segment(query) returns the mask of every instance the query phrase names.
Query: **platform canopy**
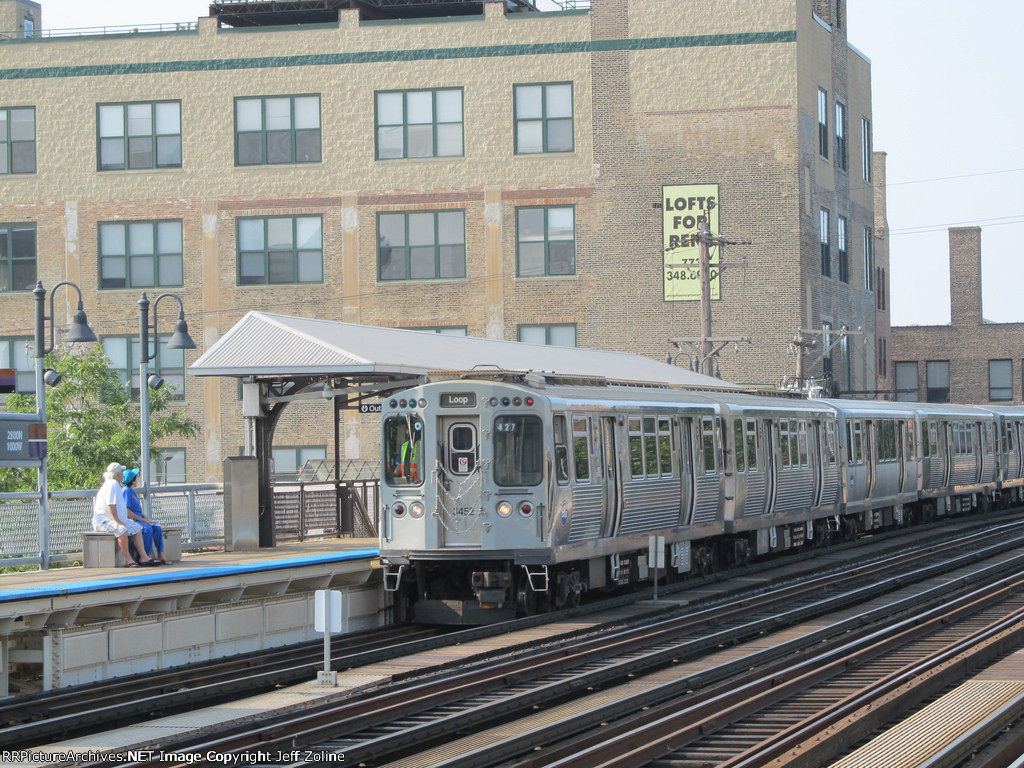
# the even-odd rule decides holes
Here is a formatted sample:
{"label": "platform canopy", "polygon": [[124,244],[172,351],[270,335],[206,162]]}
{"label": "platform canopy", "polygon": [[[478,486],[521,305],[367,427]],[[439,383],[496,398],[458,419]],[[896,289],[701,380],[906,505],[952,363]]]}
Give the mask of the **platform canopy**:
{"label": "platform canopy", "polygon": [[504,371],[599,378],[648,384],[665,384],[691,388],[724,389],[739,386],[635,354],[530,344],[370,326],[252,311],[212,345],[187,371],[196,376],[251,377],[256,380],[324,377],[328,381],[338,378],[381,381],[385,390],[388,382],[423,381],[435,375],[474,371]]}

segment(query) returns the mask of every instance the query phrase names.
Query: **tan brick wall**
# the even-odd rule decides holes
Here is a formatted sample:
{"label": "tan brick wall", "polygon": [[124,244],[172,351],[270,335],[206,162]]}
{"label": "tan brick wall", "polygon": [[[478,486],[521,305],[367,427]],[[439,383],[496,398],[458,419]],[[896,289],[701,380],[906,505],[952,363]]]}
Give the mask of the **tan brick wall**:
{"label": "tan brick wall", "polygon": [[1013,403],[1022,404],[1022,366],[1024,362],[1024,323],[991,324],[983,322],[981,294],[981,229],[975,226],[949,229],[949,245],[951,300],[951,321],[949,325],[897,327],[891,329],[891,357],[893,362],[917,362],[920,399],[924,401],[927,384],[926,365],[928,361],[949,361],[950,383],[950,399],[953,403],[989,403],[989,360],[1011,360]]}
{"label": "tan brick wall", "polygon": [[[36,105],[38,174],[1,179],[0,222],[35,220],[39,228],[39,274],[45,285],[71,278],[83,286],[90,318],[99,335],[136,331],[138,291],[98,291],[96,224],[107,220],[181,218],[184,222],[186,286],[178,290],[200,349],[186,357],[190,363],[251,309],[398,327],[465,325],[471,335],[515,340],[520,323],[575,323],[579,345],[629,351],[664,360],[670,337],[697,335],[700,324],[697,302],[665,302],[662,287],[661,190],[664,184],[719,183],[722,236],[754,244],[727,248],[726,259],[747,261],[726,271],[713,310],[715,336],[749,336],[753,342],[723,353],[720,372],[727,379],[776,383],[797,367],[787,345],[799,328],[829,320],[875,333],[874,296],[862,290],[860,231],[874,222],[872,190],[859,183],[859,116],[870,116],[870,65],[846,46],[844,29],[827,30],[811,15],[811,0],[702,4],[641,0],[594,0],[590,13],[504,15],[502,3],[486,3],[486,18],[410,23],[359,23],[357,11],[343,11],[338,24],[305,29],[218,30],[213,19],[202,19],[198,31],[46,41],[20,45],[18,67],[39,70],[39,77],[0,79],[0,105],[30,103]],[[374,93],[380,89],[464,88],[465,157],[375,161]],[[393,283],[377,282],[376,215],[382,211],[465,209],[467,278]],[[238,96],[320,93],[323,161],[311,164],[235,167],[233,101]],[[238,216],[320,214],[324,224],[324,281],[317,285],[237,286],[236,240]],[[182,100],[183,168],[175,170],[96,172],[96,106],[99,102]],[[574,152],[533,156],[513,154],[513,85],[569,81],[574,85]],[[577,268],[575,276],[517,278],[516,207],[520,205],[573,205],[576,212]],[[221,459],[245,443],[236,383],[189,380],[187,386],[188,410],[204,424],[203,437],[188,446],[191,479],[219,476]],[[845,175],[817,156],[817,89],[820,84],[849,103],[850,173]],[[817,211],[823,204],[850,219],[850,283],[820,276]],[[278,444],[331,444],[329,409],[318,403],[288,411],[276,434]],[[1,336],[31,328],[31,296],[0,294]],[[349,414],[342,429],[364,455],[375,453],[374,420]],[[874,357],[856,345],[849,388],[864,390],[874,379]],[[821,360],[810,359],[807,370],[820,373]]]}

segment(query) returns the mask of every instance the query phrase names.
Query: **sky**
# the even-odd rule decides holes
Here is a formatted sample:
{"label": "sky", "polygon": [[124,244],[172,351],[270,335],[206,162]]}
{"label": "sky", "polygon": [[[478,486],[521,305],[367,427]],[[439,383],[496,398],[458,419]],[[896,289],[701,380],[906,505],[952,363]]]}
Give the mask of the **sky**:
{"label": "sky", "polygon": [[[1020,78],[1024,70],[1024,48],[1018,37],[1024,25],[1023,0],[992,0],[976,5],[963,4],[962,0],[847,0],[847,41],[872,62],[874,150],[887,152],[887,216],[890,229],[891,287],[889,301],[893,326],[949,323],[949,278],[948,227],[981,226],[984,318],[996,322],[1024,322],[1024,103]],[[45,29],[188,22],[209,14],[206,0],[40,0]]]}

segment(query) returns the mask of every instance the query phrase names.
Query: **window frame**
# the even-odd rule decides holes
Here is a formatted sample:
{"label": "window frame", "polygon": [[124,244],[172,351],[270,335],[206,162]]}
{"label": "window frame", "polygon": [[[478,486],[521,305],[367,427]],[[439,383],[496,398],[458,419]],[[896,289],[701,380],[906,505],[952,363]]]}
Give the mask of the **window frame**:
{"label": "window frame", "polygon": [[[184,287],[184,219],[149,219],[147,220],[103,221],[97,223],[97,254],[98,286],[100,290],[113,290],[147,288]],[[151,240],[153,250],[148,253],[132,254],[132,244],[131,227],[149,225],[153,228]],[[150,283],[132,282],[132,264],[135,259],[142,259],[150,256],[153,261],[154,282]],[[124,254],[108,254],[104,252],[104,230],[109,227],[123,229]],[[178,245],[176,251],[161,251],[160,225],[178,223]],[[124,260],[124,285],[105,285],[105,281],[116,279],[104,276],[104,268],[108,261]],[[176,258],[177,271],[181,278],[176,282],[161,278],[161,268],[162,257]]]}
{"label": "window frame", "polygon": [[847,109],[845,104],[838,100],[835,100],[835,142],[836,146],[835,159],[836,168],[844,172],[848,172],[848,160]]}
{"label": "window frame", "polygon": [[[138,335],[115,334],[102,335],[99,340],[111,365],[111,369],[118,373],[122,383],[129,386],[132,400],[137,401],[139,397],[140,387],[145,385],[139,378],[140,339]],[[172,333],[161,333],[156,341],[160,344],[156,356],[148,361],[148,373],[158,375],[177,388],[169,398],[176,402],[184,402],[186,393],[186,380],[185,375],[187,364],[185,357],[186,350],[167,349],[167,345],[172,337]],[[117,365],[111,357],[109,343],[113,341],[124,342],[126,366]],[[166,362],[169,355],[181,355],[181,366]],[[155,342],[151,335],[149,340],[151,345]]]}
{"label": "window frame", "polygon": [[862,245],[864,274],[863,276],[864,290],[870,292],[874,292],[875,266],[874,243],[874,236],[872,228],[865,226],[863,229],[863,247]]}
{"label": "window frame", "polygon": [[[12,106],[10,107],[0,107],[0,113],[4,118],[0,132],[0,176],[28,175],[37,173],[37,135],[36,110],[34,106]],[[31,112],[32,139],[13,138],[14,122],[12,114],[22,112]],[[16,156],[15,148],[22,145],[31,145],[31,170],[14,170]]]}
{"label": "window frame", "polygon": [[[321,93],[303,93],[254,96],[236,96],[233,101],[235,166],[241,168],[275,165],[298,165],[323,163],[323,106]],[[268,129],[267,102],[287,99],[289,104],[289,127],[285,129]],[[317,103],[317,114],[316,127],[298,127],[296,121],[296,99],[315,99]],[[260,130],[251,129],[241,130],[239,126],[239,105],[245,102],[260,102]],[[289,140],[289,160],[270,160],[269,155],[270,142],[267,134],[286,134]],[[260,135],[260,161],[242,161],[242,136]],[[308,132],[315,132],[317,136],[315,157],[308,159],[299,159],[299,135]]]}
{"label": "window frame", "polygon": [[[925,384],[926,402],[935,403],[947,403],[951,402],[951,393],[950,389],[951,373],[949,360],[930,360],[926,361],[925,372]],[[940,366],[944,366],[945,374],[945,387],[933,387],[931,383],[933,378],[932,373],[933,369],[937,371],[941,370]],[[944,392],[944,399],[933,399],[939,396]]]}
{"label": "window frame", "polygon": [[[545,206],[516,206],[516,276],[520,278],[568,277],[577,275],[577,238],[576,205],[549,205]],[[544,265],[542,274],[524,273],[522,265],[523,259],[522,251],[524,245],[532,245],[542,241],[544,253]],[[551,272],[552,255],[551,250],[552,244],[571,242],[572,253],[570,272]],[[569,210],[572,222],[572,239],[555,238],[551,237],[551,211]],[[538,211],[543,211],[543,233],[540,240],[534,239],[524,239],[523,215]]]}
{"label": "window frame", "polygon": [[819,214],[819,232],[821,268],[821,274],[825,277],[832,277],[830,238],[830,234],[831,214],[829,208],[821,207]]}
{"label": "window frame", "polygon": [[577,323],[560,323],[538,324],[534,324],[519,324],[517,328],[517,339],[519,342],[536,344],[538,342],[524,340],[523,335],[523,330],[536,329],[544,329],[545,340],[543,344],[549,346],[555,346],[568,347],[568,345],[560,344],[556,344],[552,342],[552,330],[560,330],[571,329],[573,336],[573,343],[570,348],[575,348],[578,346]]}
{"label": "window frame", "polygon": [[[513,85],[513,150],[515,155],[560,154],[575,152],[575,87],[573,81],[555,81],[538,83],[517,83]],[[548,116],[548,88],[569,87],[568,117],[562,115]],[[521,117],[519,113],[520,102],[526,95],[520,91],[529,88],[540,88],[541,114]],[[564,149],[551,149],[549,135],[552,124],[556,121],[565,121],[569,122],[569,146]],[[538,123],[540,127],[541,139],[539,150],[526,150],[521,147],[521,129],[528,123]]]}
{"label": "window frame", "polygon": [[[287,214],[271,216],[240,216],[235,219],[236,249],[236,286],[241,287],[288,285],[315,285],[324,283],[324,234],[322,214]],[[291,219],[291,250],[271,248],[270,221]],[[318,249],[299,247],[299,220],[316,219],[319,223],[320,244]],[[242,248],[242,228],[243,222],[263,221],[262,250]],[[271,254],[289,253],[291,258],[291,269],[292,279],[288,281],[277,280],[271,281]],[[319,275],[317,279],[300,280],[300,257],[305,253],[319,253]],[[245,255],[262,254],[262,280],[243,279],[243,265]]]}
{"label": "window frame", "polygon": [[837,217],[837,246],[838,268],[838,279],[842,282],[849,283],[849,266],[847,237],[848,233],[848,221],[846,217],[841,215]]}
{"label": "window frame", "polygon": [[[30,336],[0,336],[0,367],[13,369],[15,373],[15,392],[19,394],[34,394],[36,386],[35,371],[35,339]],[[25,351],[24,360],[20,360],[20,356],[15,350],[21,346]],[[17,366],[18,361],[25,364],[21,367]]]}
{"label": "window frame", "polygon": [[[104,102],[96,104],[96,167],[99,172],[146,170],[161,170],[183,168],[182,101],[177,99],[164,100],[113,102]],[[129,108],[149,106],[150,133],[132,136],[130,127]],[[157,106],[168,104],[177,105],[177,132],[159,132],[158,127]],[[122,134],[107,136],[102,135],[102,113],[104,109],[120,107]],[[150,153],[151,161],[147,164],[133,164],[132,158],[131,138],[146,138],[150,138]],[[120,140],[122,143],[121,164],[104,164],[104,140]],[[160,163],[160,138],[177,138],[177,162]]]}
{"label": "window frame", "polygon": [[[374,92],[374,132],[375,160],[381,161],[438,158],[465,157],[465,92],[462,86],[426,89],[389,89]],[[428,93],[431,97],[431,122],[410,122],[409,107],[409,95]],[[410,126],[424,126],[429,125],[431,129],[431,153],[410,155]],[[381,124],[381,111],[380,96],[402,95],[402,122]],[[438,94],[457,91],[460,100],[458,120],[438,120]],[[459,152],[440,152],[439,126],[454,126],[459,125]],[[401,128],[402,140],[401,154],[382,156],[382,130]]]}
{"label": "window frame", "polygon": [[[466,210],[462,208],[456,209],[378,211],[376,217],[377,251],[376,255],[377,267],[377,279],[379,283],[393,283],[423,281],[464,280],[467,275],[467,253]],[[381,224],[383,218],[403,216],[403,234],[404,242],[399,246],[387,245],[392,251],[401,250],[403,268],[403,277],[384,277],[382,250],[384,246]],[[410,217],[431,215],[433,219],[433,242],[428,244],[410,244]],[[461,227],[462,238],[460,242],[445,243],[440,241],[441,236],[440,215],[460,214],[462,218]],[[413,266],[412,251],[417,248],[432,248],[434,270],[431,276],[416,277],[412,276]],[[442,265],[442,248],[461,247],[461,274],[441,275]]]}
{"label": "window frame", "polygon": [[828,159],[830,141],[828,120],[829,122],[828,93],[826,89],[818,87],[818,136],[819,144],[818,148],[819,156],[824,159]]}
{"label": "window frame", "polygon": [[[0,235],[6,234],[7,248],[0,251],[0,294],[24,292],[33,290],[38,279],[38,234],[36,222],[20,223],[14,223],[0,222]],[[15,255],[15,232],[31,232],[32,244],[32,257],[19,257]],[[31,271],[32,277],[26,283],[25,288],[14,288],[15,267],[31,261],[32,267]]]}
{"label": "window frame", "polygon": [[[1013,370],[1012,359],[994,359],[988,361],[988,398],[989,402],[1012,402],[1014,389],[1013,386]],[[998,385],[994,385],[994,366],[1001,363],[1000,367],[1006,367],[1002,373],[1005,377],[1005,384]],[[1000,393],[999,397],[993,396]]]}
{"label": "window frame", "polygon": [[873,183],[871,123],[869,119],[862,116],[861,125],[862,161],[862,180],[866,183]]}

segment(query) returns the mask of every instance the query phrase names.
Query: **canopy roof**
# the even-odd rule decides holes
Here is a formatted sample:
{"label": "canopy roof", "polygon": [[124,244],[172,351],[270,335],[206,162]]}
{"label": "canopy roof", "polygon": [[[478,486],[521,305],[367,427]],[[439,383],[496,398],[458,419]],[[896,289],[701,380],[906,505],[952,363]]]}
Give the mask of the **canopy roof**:
{"label": "canopy roof", "polygon": [[275,379],[321,375],[400,380],[415,377],[429,378],[430,373],[479,370],[483,372],[499,370],[568,376],[600,377],[610,380],[711,389],[740,388],[711,377],[637,355],[587,349],[548,346],[361,325],[251,311],[216,342],[187,370],[194,375],[268,378]]}

